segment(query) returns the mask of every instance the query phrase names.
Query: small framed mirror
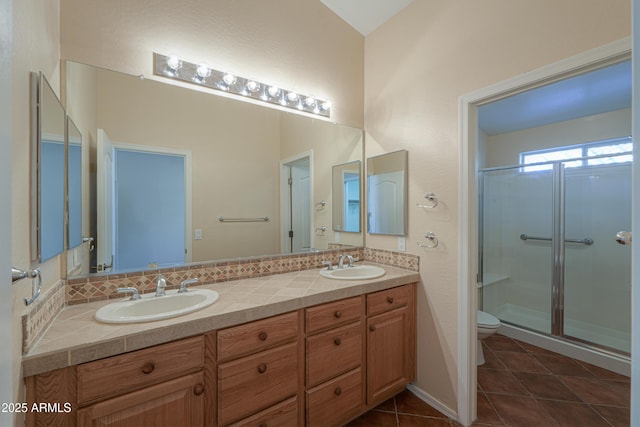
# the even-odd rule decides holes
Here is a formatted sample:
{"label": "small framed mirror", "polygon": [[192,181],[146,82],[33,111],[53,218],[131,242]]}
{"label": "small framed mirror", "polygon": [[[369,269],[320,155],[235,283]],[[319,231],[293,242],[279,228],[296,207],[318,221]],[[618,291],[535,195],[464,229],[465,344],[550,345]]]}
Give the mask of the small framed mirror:
{"label": "small framed mirror", "polygon": [[407,180],[408,153],[405,149],[395,152],[373,157],[367,159],[367,169],[368,233],[375,234],[406,236],[407,230]]}
{"label": "small framed mirror", "polygon": [[361,160],[351,162],[333,166],[332,171],[332,202],[333,209],[332,216],[333,230],[340,232],[348,232],[359,233],[361,229]]}
{"label": "small framed mirror", "polygon": [[65,112],[63,106],[50,85],[42,73],[31,73],[31,79],[32,97],[31,101],[32,117],[32,159],[31,163],[32,183],[32,260],[42,262],[52,258],[64,251],[64,216],[65,208],[64,204],[65,168]]}
{"label": "small framed mirror", "polygon": [[82,136],[78,128],[71,119],[67,115],[67,148],[66,153],[67,171],[66,192],[67,198],[66,202],[67,216],[67,240],[66,249],[72,249],[82,244]]}

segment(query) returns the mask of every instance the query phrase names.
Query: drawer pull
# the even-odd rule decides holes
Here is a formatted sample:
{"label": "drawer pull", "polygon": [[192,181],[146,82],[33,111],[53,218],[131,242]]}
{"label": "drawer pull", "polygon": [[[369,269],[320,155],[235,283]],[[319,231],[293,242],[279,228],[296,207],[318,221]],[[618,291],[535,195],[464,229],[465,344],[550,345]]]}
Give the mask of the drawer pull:
{"label": "drawer pull", "polygon": [[394,298],[392,296],[388,296],[386,299],[386,301],[390,304],[392,304],[394,302]]}
{"label": "drawer pull", "polygon": [[341,339],[338,337],[337,336],[334,340],[334,344],[337,346],[341,345]]}
{"label": "drawer pull", "polygon": [[341,318],[342,314],[343,313],[339,310],[337,310],[336,312],[335,310],[334,317],[337,318]]}
{"label": "drawer pull", "polygon": [[258,372],[262,374],[263,373],[265,373],[267,369],[267,365],[263,363],[258,366]]}
{"label": "drawer pull", "polygon": [[146,363],[142,368],[142,372],[145,374],[149,374],[153,372],[155,368],[155,365],[152,363]]}
{"label": "drawer pull", "polygon": [[204,392],[204,386],[201,384],[197,384],[194,388],[194,394],[197,396],[199,396],[203,394]]}
{"label": "drawer pull", "polygon": [[258,336],[259,340],[262,341],[266,341],[267,337],[268,337],[266,332],[261,332]]}
{"label": "drawer pull", "polygon": [[340,396],[342,392],[342,391],[340,387],[336,387],[335,391],[334,389],[334,393],[336,396]]}
{"label": "drawer pull", "polygon": [[372,324],[372,325],[369,326],[369,330],[372,332],[376,330],[376,326]]}

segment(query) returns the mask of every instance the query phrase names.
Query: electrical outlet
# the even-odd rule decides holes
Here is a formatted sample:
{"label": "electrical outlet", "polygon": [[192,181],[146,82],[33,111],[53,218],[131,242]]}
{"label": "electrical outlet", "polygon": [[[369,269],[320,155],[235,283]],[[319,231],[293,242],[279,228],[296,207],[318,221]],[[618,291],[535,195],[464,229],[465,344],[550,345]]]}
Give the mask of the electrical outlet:
{"label": "electrical outlet", "polygon": [[402,251],[402,252],[406,251],[406,238],[403,236],[399,236],[398,239],[398,251]]}
{"label": "electrical outlet", "polygon": [[195,229],[195,240],[201,240],[203,238],[202,233],[202,229]]}

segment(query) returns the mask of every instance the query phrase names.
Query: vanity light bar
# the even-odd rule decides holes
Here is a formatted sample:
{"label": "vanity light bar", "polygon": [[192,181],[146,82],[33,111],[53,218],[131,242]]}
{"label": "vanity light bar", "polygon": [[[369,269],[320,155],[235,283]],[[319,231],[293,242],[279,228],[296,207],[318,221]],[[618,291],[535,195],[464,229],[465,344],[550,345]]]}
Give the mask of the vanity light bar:
{"label": "vanity light bar", "polygon": [[304,95],[260,82],[213,69],[204,64],[196,64],[185,61],[175,56],[168,56],[160,54],[154,52],[154,75],[166,77],[180,81],[237,95],[259,101],[315,115],[330,118],[331,104],[327,101]]}

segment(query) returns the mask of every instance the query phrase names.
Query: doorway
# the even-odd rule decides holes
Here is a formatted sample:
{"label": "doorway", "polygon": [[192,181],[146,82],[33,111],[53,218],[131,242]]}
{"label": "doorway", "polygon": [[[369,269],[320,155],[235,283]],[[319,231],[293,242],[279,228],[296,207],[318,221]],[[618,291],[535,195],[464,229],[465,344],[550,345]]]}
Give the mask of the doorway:
{"label": "doorway", "polygon": [[191,260],[190,227],[190,153],[149,146],[138,146],[111,142],[103,130],[98,131],[98,234],[97,238],[98,258],[98,271],[142,270],[152,268],[164,268],[183,264]]}
{"label": "doorway", "polygon": [[281,240],[281,253],[294,253],[310,251],[313,246],[312,237],[311,197],[312,187],[312,152],[307,152],[280,162],[281,178],[280,182],[281,208]]}
{"label": "doorway", "polygon": [[[477,381],[476,376],[476,312],[479,306],[478,285],[480,276],[479,253],[480,249],[479,238],[480,227],[479,214],[479,165],[483,159],[482,136],[478,129],[478,111],[482,106],[510,96],[588,72],[625,61],[630,58],[630,40],[624,39],[544,67],[507,81],[465,95],[460,98],[460,136],[461,140],[460,187],[461,201],[459,215],[460,221],[459,230],[460,236],[459,303],[461,308],[459,312],[459,362],[458,383],[460,392],[458,398],[459,420],[468,425],[475,418]],[[603,361],[600,354],[595,351],[571,355],[596,365]]]}

